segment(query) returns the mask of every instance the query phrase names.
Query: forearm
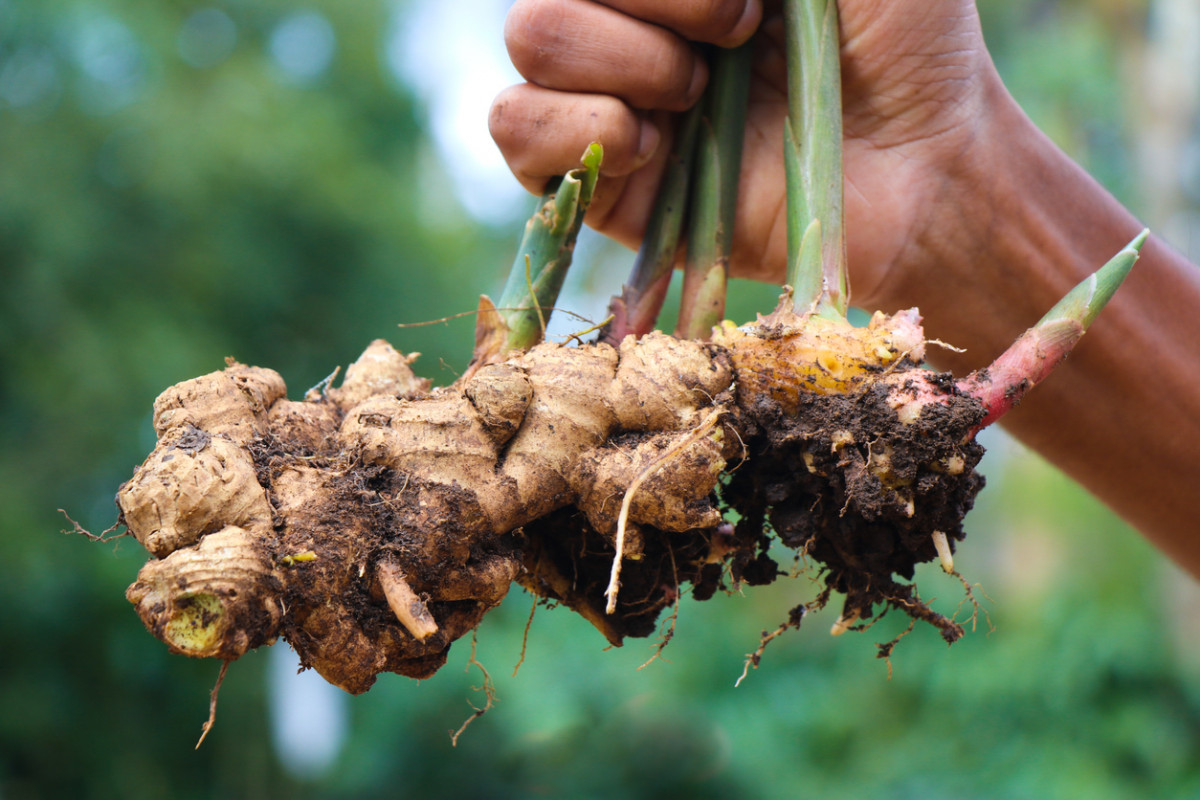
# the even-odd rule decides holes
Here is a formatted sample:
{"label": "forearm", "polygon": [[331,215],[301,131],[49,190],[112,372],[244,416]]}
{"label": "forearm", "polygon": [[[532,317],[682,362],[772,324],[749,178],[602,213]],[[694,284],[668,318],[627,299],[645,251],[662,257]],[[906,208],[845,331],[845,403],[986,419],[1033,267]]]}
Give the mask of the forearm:
{"label": "forearm", "polygon": [[[1130,277],[1066,363],[1005,421],[1008,430],[1090,490],[1185,568],[1200,576],[1200,542],[1192,502],[1200,423],[1200,271],[1152,236]],[[934,354],[941,365],[960,373],[987,364],[1074,285],[1133,238],[1142,225],[1040,133],[999,87],[995,116],[974,152],[959,165],[932,225],[914,246],[926,262],[924,269],[896,270],[905,276],[887,294],[899,306],[920,305],[929,335],[968,349],[965,354]]]}

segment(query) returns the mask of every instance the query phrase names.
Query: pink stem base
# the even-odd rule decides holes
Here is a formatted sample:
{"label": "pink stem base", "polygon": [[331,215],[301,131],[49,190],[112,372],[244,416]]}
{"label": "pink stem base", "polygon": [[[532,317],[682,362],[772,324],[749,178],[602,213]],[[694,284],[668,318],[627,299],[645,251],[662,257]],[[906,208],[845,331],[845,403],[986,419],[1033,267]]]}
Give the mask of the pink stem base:
{"label": "pink stem base", "polygon": [[1014,408],[1029,390],[1048,376],[1066,357],[1084,333],[1084,326],[1075,320],[1063,319],[1028,330],[988,367],[973,373],[957,382],[957,388],[965,394],[973,396],[983,404],[987,414],[974,432],[985,428]]}

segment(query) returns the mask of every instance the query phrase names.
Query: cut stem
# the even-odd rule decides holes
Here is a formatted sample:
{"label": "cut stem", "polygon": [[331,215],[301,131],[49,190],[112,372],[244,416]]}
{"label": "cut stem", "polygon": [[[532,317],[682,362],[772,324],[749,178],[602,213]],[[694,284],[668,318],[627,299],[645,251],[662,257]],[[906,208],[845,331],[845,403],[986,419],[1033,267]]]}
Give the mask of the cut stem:
{"label": "cut stem", "polygon": [[604,332],[603,340],[615,345],[629,334],[639,338],[654,329],[673,275],[682,230],[685,222],[697,137],[706,101],[707,94],[681,118],[675,140],[630,278],[620,297],[614,297],[608,307],[613,320]]}
{"label": "cut stem", "polygon": [[572,258],[576,240],[594,191],[603,154],[602,146],[593,142],[583,154],[581,167],[571,171],[548,187],[533,215],[527,223],[521,244],[499,303],[499,314],[506,328],[504,352],[531,347],[542,340],[547,319],[560,291]]}
{"label": "cut stem", "polygon": [[789,113],[785,121],[785,166],[788,212],[788,283],[793,287],[794,309],[800,313],[812,309],[826,316],[844,316],[848,307],[848,285],[843,220],[843,164],[840,43],[836,0],[785,0],[785,18]]}
{"label": "cut stem", "polygon": [[733,241],[752,56],[750,42],[739,47],[719,51],[714,59],[712,83],[704,103],[706,112],[699,124],[699,138],[689,217],[688,249],[676,336],[687,339],[708,339],[713,328],[723,320],[731,250]]}
{"label": "cut stem", "polygon": [[438,632],[438,625],[424,602],[412,589],[406,580],[402,571],[395,563],[385,562],[378,567],[378,577],[384,594],[389,606],[403,627],[416,639],[423,642]]}
{"label": "cut stem", "polygon": [[1144,229],[1139,235],[1102,267],[1079,284],[1065,296],[1033,327],[1028,330],[989,366],[962,379],[957,384],[959,390],[978,399],[986,409],[986,416],[972,434],[994,422],[1017,405],[1028,391],[1051,373],[1067,356],[1131,270],[1150,232]]}

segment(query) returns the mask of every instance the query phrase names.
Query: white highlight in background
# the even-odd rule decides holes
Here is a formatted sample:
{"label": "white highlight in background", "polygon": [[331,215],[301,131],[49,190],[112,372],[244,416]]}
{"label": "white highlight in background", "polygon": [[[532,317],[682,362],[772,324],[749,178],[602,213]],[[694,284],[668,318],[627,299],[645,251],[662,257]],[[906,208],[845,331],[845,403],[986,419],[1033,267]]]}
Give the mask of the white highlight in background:
{"label": "white highlight in background", "polygon": [[503,27],[510,0],[475,0],[467,10],[461,3],[427,2],[396,5],[385,43],[385,63],[395,78],[411,87],[429,113],[429,126],[442,161],[453,182],[457,198],[473,217],[488,224],[511,224],[513,220],[529,214],[533,201],[519,186],[490,137],[487,120],[492,100],[501,90],[522,80],[508,59],[503,40]]}
{"label": "white highlight in background", "polygon": [[312,780],[323,776],[335,762],[346,740],[349,714],[348,696],[340,689],[328,683],[315,671],[298,672],[300,665],[296,653],[287,645],[279,643],[268,649],[268,702],[272,742],[280,762],[290,775],[303,780]]}

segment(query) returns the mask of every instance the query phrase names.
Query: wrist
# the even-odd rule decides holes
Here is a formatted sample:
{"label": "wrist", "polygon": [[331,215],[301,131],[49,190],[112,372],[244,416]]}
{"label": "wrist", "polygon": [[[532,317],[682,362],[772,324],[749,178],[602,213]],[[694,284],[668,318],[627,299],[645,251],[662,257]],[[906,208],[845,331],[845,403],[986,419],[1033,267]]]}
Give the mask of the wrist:
{"label": "wrist", "polygon": [[934,180],[925,214],[881,287],[890,308],[920,307],[930,336],[970,349],[969,357],[948,356],[940,360],[956,370],[986,364],[1074,286],[1127,243],[1142,226],[1031,122],[993,72],[981,91],[969,137],[954,158],[946,160]]}

